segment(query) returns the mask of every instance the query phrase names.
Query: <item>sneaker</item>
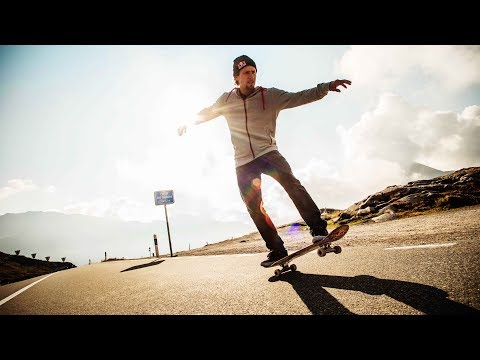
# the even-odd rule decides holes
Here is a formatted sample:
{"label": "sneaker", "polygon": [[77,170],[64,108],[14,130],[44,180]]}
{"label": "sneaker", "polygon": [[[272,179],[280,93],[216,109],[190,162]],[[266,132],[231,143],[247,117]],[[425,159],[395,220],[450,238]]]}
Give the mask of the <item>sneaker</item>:
{"label": "sneaker", "polygon": [[267,259],[262,262],[261,261],[261,266],[266,267],[268,267],[276,261],[282,259],[282,258],[287,256],[288,254],[287,250],[284,248],[285,249],[277,250],[272,250],[268,253],[267,258]]}
{"label": "sneaker", "polygon": [[328,232],[326,228],[320,228],[318,229],[311,229],[310,232],[313,238],[312,239],[312,243],[315,243],[324,239],[328,234]]}

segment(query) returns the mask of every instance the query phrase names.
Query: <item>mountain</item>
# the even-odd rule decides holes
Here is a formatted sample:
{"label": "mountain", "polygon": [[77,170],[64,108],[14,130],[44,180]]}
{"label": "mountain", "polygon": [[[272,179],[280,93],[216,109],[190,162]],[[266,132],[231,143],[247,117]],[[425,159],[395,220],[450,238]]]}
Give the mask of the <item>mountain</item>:
{"label": "mountain", "polygon": [[455,171],[443,171],[421,164],[422,163],[413,162],[410,166],[407,172],[407,176],[413,179],[419,179],[428,180],[437,177],[450,174]]}
{"label": "mountain", "polygon": [[405,185],[396,185],[390,186],[352,205],[340,213],[338,217],[334,218],[333,222],[341,224],[350,222],[381,221],[389,220],[394,218],[432,210],[447,209],[480,204],[480,167],[472,167],[450,172],[438,177],[410,182]]}
{"label": "mountain", "polygon": [[[8,213],[0,216],[0,250],[11,255],[18,249],[22,255],[29,256],[33,253],[37,253],[36,259],[42,259],[48,256],[54,261],[58,261],[63,257],[77,266],[100,261],[105,259],[105,252],[107,258],[132,258],[149,256],[149,248],[155,253],[153,234],[157,234],[158,242],[158,249],[160,254],[170,254],[170,250],[167,229],[165,221],[156,221],[149,223],[136,222],[132,221],[128,222],[119,220],[82,215],[70,215],[54,212],[30,212],[15,214]],[[225,234],[230,233],[233,237],[251,231],[251,227],[245,224],[229,222],[218,222],[215,228],[209,228],[207,232],[201,233],[197,230],[202,228],[201,224],[204,219],[200,216],[192,216],[185,221],[188,226],[178,224],[173,220],[169,218],[170,238],[173,253],[180,250],[202,246],[209,242],[225,240]]]}

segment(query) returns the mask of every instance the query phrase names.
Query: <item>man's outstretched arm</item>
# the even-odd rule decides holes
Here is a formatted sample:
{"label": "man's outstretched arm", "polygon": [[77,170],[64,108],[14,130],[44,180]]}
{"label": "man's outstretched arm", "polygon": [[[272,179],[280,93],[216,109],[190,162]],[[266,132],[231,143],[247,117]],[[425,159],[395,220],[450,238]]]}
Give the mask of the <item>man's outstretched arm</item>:
{"label": "man's outstretched arm", "polygon": [[196,119],[196,120],[189,123],[182,124],[182,125],[178,127],[177,132],[179,136],[181,136],[186,133],[187,129],[188,128],[194,125],[197,125],[202,123],[213,119],[219,116],[219,115],[215,110],[213,106],[212,107],[206,108],[202,110],[197,114]]}

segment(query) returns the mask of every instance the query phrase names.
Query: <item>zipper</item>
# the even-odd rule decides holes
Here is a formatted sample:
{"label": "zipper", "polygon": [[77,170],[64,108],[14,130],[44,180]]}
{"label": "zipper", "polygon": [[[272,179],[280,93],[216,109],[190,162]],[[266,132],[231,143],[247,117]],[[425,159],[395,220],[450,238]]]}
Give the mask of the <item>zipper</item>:
{"label": "zipper", "polygon": [[244,105],[245,117],[245,121],[246,131],[248,136],[250,148],[252,153],[252,157],[255,158],[253,149],[250,136],[248,129],[248,118],[246,106],[246,99],[243,99]]}

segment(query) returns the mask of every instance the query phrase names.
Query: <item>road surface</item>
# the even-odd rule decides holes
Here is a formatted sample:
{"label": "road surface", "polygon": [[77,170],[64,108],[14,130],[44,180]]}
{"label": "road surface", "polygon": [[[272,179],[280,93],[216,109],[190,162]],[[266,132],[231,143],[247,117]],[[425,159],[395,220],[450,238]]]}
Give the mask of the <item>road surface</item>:
{"label": "road surface", "polygon": [[[0,287],[0,315],[232,315],[418,315],[455,314],[480,315],[480,267],[479,220],[474,220],[471,228],[463,229],[462,237],[454,238],[447,223],[444,230],[423,229],[429,242],[421,241],[404,245],[391,233],[392,243],[388,242],[389,234],[382,234],[382,242],[357,245],[353,240],[367,229],[381,228],[382,224],[371,224],[369,228],[353,225],[345,238],[336,243],[344,248],[341,254],[329,254],[321,259],[313,252],[294,260],[299,270],[282,274],[278,279],[273,276],[274,268],[263,268],[259,265],[267,253],[190,256],[112,261],[88,265],[6,285]],[[419,216],[414,218],[394,220],[397,228],[422,222],[427,217]],[[416,236],[423,237],[421,223],[417,229]]]}

